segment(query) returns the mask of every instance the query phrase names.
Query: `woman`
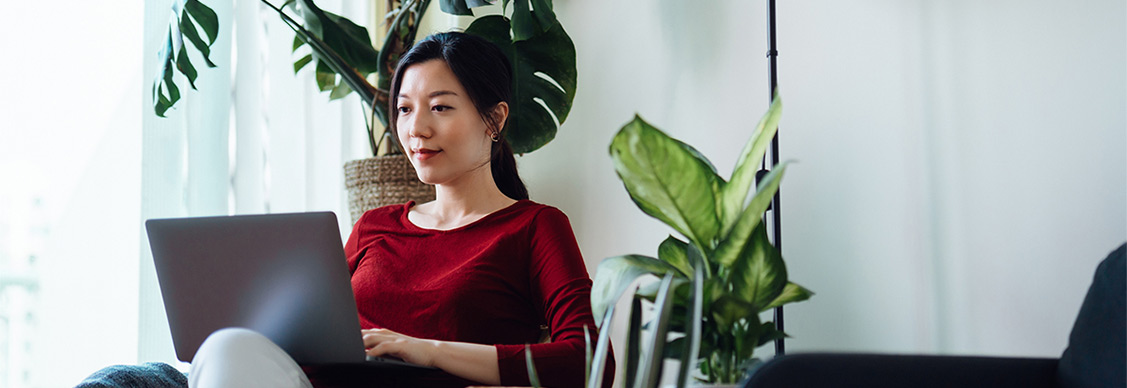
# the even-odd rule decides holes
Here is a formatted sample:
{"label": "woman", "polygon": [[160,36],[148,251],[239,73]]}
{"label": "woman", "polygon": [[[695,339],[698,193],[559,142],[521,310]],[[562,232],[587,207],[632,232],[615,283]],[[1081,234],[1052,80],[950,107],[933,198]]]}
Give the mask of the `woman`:
{"label": "woman", "polygon": [[[427,385],[460,386],[477,384],[529,385],[524,350],[529,343],[542,384],[552,387],[582,387],[585,364],[584,325],[594,333],[589,294],[591,284],[567,218],[555,208],[531,202],[517,172],[513,155],[502,132],[510,112],[511,68],[502,51],[479,37],[454,32],[433,35],[416,44],[400,61],[391,86],[391,125],[422,182],[437,186],[435,202],[389,206],[371,210],[359,219],[345,247],[368,355],[397,357],[412,363],[436,367],[446,372],[445,379],[421,381]],[[245,331],[218,332],[202,345],[189,376],[195,386],[261,383],[264,376],[247,377],[250,371],[266,363],[264,375],[281,378],[264,385],[309,386],[309,381],[294,362],[265,338]],[[542,325],[549,328],[551,342],[539,343]]]}

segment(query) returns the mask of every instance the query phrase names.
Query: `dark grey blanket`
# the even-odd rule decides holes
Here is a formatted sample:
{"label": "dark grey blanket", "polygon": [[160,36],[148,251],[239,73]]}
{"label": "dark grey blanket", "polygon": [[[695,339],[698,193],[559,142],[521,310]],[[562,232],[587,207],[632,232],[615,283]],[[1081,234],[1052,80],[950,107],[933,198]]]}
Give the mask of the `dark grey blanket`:
{"label": "dark grey blanket", "polygon": [[75,388],[188,388],[186,375],[170,365],[163,363],[148,362],[140,365],[117,365],[104,368],[94,373],[78,384]]}

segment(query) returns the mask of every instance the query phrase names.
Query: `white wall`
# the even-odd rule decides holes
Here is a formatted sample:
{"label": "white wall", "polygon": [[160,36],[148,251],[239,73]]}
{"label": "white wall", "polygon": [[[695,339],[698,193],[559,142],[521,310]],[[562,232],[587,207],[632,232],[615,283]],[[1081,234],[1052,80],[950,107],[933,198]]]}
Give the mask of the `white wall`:
{"label": "white wall", "polygon": [[[818,292],[813,300],[786,308],[789,351],[825,350],[1059,356],[1097,262],[1127,238],[1127,9],[1122,1],[808,1],[778,2],[780,86],[785,105],[781,131],[782,158],[796,160],[782,186],[784,253],[793,280]],[[555,10],[575,42],[580,63],[576,104],[553,144],[518,160],[534,199],[561,207],[571,218],[591,271],[605,257],[628,253],[653,254],[669,230],[634,207],[614,173],[606,148],[615,132],[637,112],[658,127],[700,149],[726,176],[753,126],[767,106],[765,1],[571,1],[556,3]]]}

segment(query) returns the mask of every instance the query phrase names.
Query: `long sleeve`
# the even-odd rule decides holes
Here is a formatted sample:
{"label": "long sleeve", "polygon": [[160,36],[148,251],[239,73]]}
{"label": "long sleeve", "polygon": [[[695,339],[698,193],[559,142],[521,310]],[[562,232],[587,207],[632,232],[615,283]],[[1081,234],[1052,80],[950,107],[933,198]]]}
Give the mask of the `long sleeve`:
{"label": "long sleeve", "polygon": [[[530,285],[534,300],[550,329],[551,343],[529,345],[541,384],[549,387],[583,387],[585,371],[585,352],[584,325],[588,328],[593,348],[597,337],[597,330],[592,314],[590,302],[591,282],[569,222],[565,215],[555,208],[546,208],[539,213],[530,226],[531,248],[531,262],[529,266]],[[496,345],[502,385],[528,385],[529,381],[523,345]],[[605,382],[613,382],[613,360],[611,358]]]}

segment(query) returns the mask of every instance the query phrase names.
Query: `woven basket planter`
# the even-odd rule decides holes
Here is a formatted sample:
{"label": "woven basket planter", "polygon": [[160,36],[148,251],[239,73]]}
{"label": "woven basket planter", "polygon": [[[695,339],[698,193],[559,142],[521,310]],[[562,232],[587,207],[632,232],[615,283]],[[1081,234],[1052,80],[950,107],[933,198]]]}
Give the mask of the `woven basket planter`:
{"label": "woven basket planter", "polygon": [[405,203],[410,200],[420,203],[435,200],[435,186],[425,184],[419,181],[416,173],[406,156],[401,154],[397,154],[350,161],[344,165],[345,183],[349,198],[349,210],[353,224],[357,222],[364,212],[382,206]]}

